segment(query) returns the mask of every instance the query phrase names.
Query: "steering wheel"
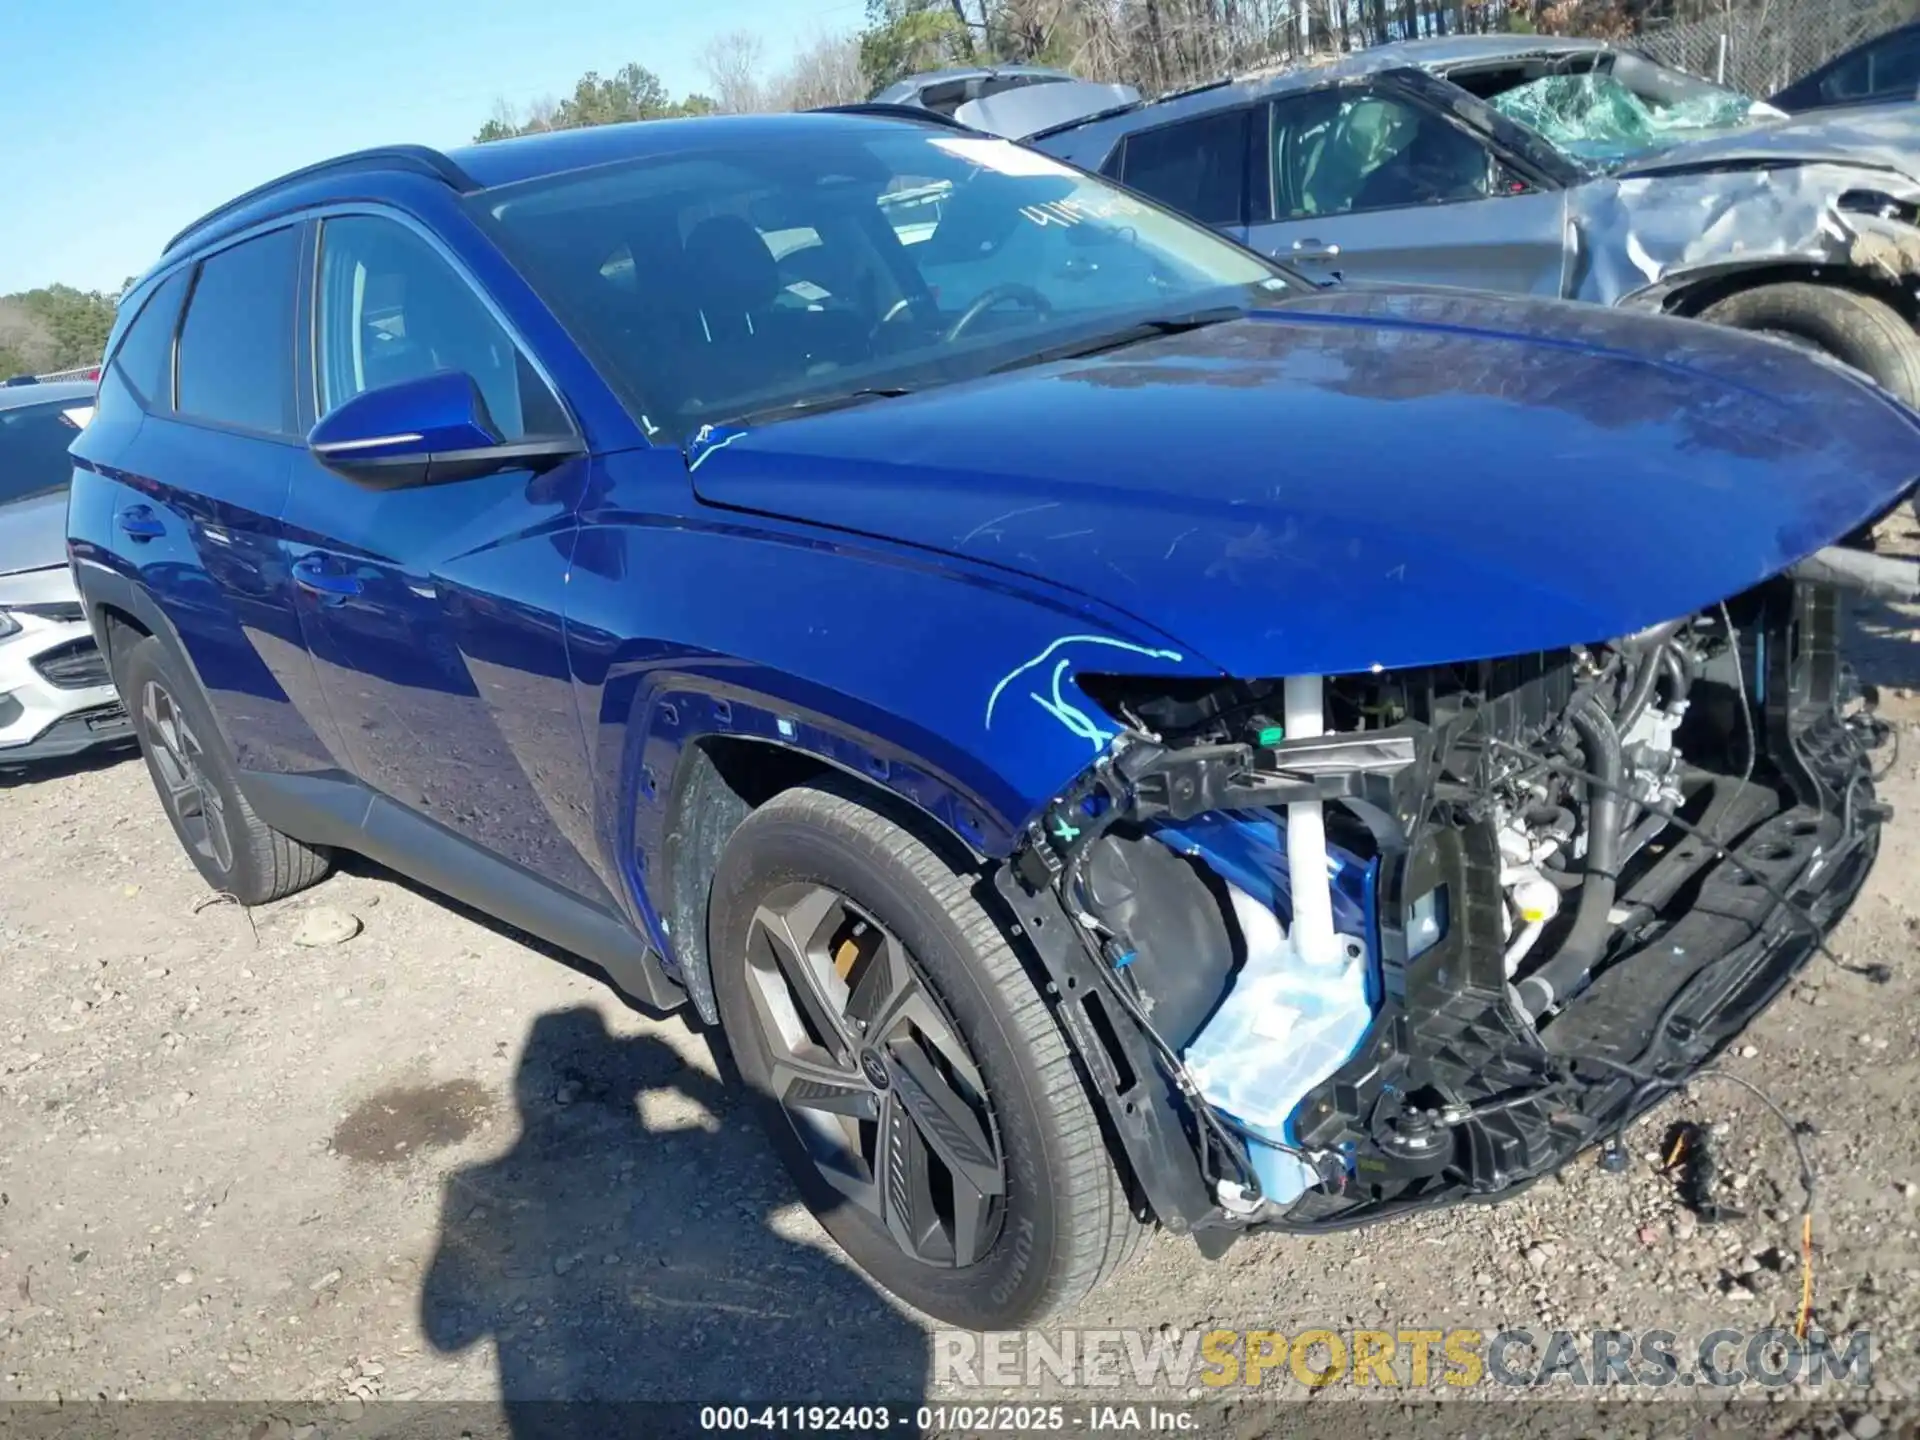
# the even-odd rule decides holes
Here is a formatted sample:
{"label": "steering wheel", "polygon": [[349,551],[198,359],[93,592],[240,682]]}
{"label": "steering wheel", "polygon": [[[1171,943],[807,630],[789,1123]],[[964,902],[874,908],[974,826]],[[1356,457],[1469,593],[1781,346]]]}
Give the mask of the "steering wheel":
{"label": "steering wheel", "polygon": [[960,315],[946,331],[945,341],[951,343],[959,339],[982,314],[1004,302],[1016,301],[1032,309],[1040,319],[1050,318],[1053,313],[1053,305],[1045,296],[1030,286],[1018,283],[1004,283],[990,287],[979,295]]}

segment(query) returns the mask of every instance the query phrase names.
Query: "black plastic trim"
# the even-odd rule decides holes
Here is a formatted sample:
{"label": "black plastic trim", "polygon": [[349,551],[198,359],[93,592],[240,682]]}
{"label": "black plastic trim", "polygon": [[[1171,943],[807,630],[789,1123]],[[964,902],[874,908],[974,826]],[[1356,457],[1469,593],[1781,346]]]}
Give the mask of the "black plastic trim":
{"label": "black plastic trim", "polygon": [[862,102],[842,105],[819,107],[810,113],[831,114],[842,114],[912,121],[969,134],[982,134],[986,133],[939,112],[912,105],[870,102]]}
{"label": "black plastic trim", "polygon": [[1015,933],[1041,962],[1049,1000],[1081,1062],[1090,1090],[1102,1106],[1106,1137],[1119,1145],[1145,1207],[1172,1234],[1192,1234],[1211,1259],[1224,1250],[1227,1239],[1215,1228],[1220,1216],[1201,1170],[1193,1136],[1181,1117],[1185,1102],[1178,1100],[1160,1061],[1136,1025],[1118,1020],[1107,1028],[1120,1045],[1129,1075],[1119,1075],[1085,1002],[1104,993],[1094,963],[1076,936],[1074,924],[1051,887],[1035,889],[1024,883],[1013,865],[997,866],[992,881],[1016,920]]}
{"label": "black plastic trim", "polygon": [[446,155],[422,145],[402,145],[358,151],[298,169],[249,190],[205,214],[174,235],[165,246],[162,255],[171,254],[187,240],[215,222],[296,183],[325,175],[384,170],[401,170],[442,180],[461,194],[472,193],[482,187]]}
{"label": "black plastic trim", "polygon": [[686,993],[666,976],[650,947],[619,917],[367,788],[345,774],[292,775],[243,770],[238,779],[248,801],[266,824],[307,842],[360,853],[431,888],[599,966],[619,990],[657,1011],[673,1010],[684,1002]]}
{"label": "black plastic trim", "polygon": [[58,759],[82,753],[95,747],[127,743],[133,738],[130,719],[120,703],[111,703],[61,717],[33,739],[20,745],[0,749],[0,768]]}

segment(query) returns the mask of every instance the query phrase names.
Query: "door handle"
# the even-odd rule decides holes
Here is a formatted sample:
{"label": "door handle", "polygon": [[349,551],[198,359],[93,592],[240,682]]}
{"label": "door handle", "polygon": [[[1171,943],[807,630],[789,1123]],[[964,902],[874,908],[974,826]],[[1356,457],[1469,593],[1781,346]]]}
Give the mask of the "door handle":
{"label": "door handle", "polygon": [[1287,258],[1304,261],[1320,261],[1336,259],[1341,253],[1341,248],[1338,243],[1325,243],[1312,238],[1293,241],[1291,250],[1284,255],[1276,251],[1276,258]]}
{"label": "door handle", "polygon": [[321,596],[326,601],[335,603],[361,592],[362,587],[360,579],[331,570],[323,557],[310,554],[296,561],[290,570],[296,586]]}
{"label": "door handle", "polygon": [[137,543],[145,543],[165,534],[164,524],[148,505],[139,504],[130,506],[118,513],[116,517],[118,528],[128,537]]}

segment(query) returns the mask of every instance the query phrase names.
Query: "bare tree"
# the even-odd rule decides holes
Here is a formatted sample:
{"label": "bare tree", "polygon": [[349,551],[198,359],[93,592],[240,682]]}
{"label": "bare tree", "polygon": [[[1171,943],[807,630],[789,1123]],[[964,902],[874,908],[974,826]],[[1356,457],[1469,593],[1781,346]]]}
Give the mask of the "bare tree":
{"label": "bare tree", "polygon": [[771,109],[802,110],[858,102],[866,97],[867,87],[860,63],[859,43],[856,36],[818,34],[801,48],[786,69],[767,88]]}
{"label": "bare tree", "polygon": [[743,114],[770,109],[768,92],[760,78],[765,53],[762,39],[748,30],[734,30],[714,37],[701,51],[698,62],[709,83],[715,107],[721,113]]}

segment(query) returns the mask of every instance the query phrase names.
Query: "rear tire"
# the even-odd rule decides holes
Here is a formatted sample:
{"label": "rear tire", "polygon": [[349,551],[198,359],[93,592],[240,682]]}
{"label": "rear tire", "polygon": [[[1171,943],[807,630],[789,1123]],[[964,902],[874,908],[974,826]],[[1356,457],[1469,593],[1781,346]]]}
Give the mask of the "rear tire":
{"label": "rear tire", "polygon": [[1877,298],[1835,286],[1793,282],[1761,286],[1729,296],[1702,310],[1699,319],[1740,329],[1762,332],[1805,343],[1864,373],[1909,405],[1920,406],[1920,335],[1898,311]]}
{"label": "rear tire", "polygon": [[114,678],[163,808],[190,859],[209,886],[249,906],[275,901],[323,879],[331,864],[329,851],[303,844],[263,823],[255,814],[237,784],[237,771],[216,723],[195,682],[179,675],[161,641],[146,636],[115,657]]}
{"label": "rear tire", "polygon": [[[782,792],[743,821],[720,859],[710,895],[709,934],[715,992],[727,1045],[808,1205],[841,1247],[881,1286],[939,1321],[978,1330],[1012,1329],[1074,1304],[1138,1251],[1145,1229],[1132,1214],[1075,1061],[1049,1008],[995,920],[975,896],[976,877],[948,863],[898,818],[880,813],[836,780]],[[926,1093],[914,1079],[935,1072],[947,1082],[940,1094],[960,1125],[921,1125]],[[918,1017],[902,1025],[885,1018],[908,1008],[870,994],[911,993]],[[908,1187],[931,1198],[923,1217]]]}

